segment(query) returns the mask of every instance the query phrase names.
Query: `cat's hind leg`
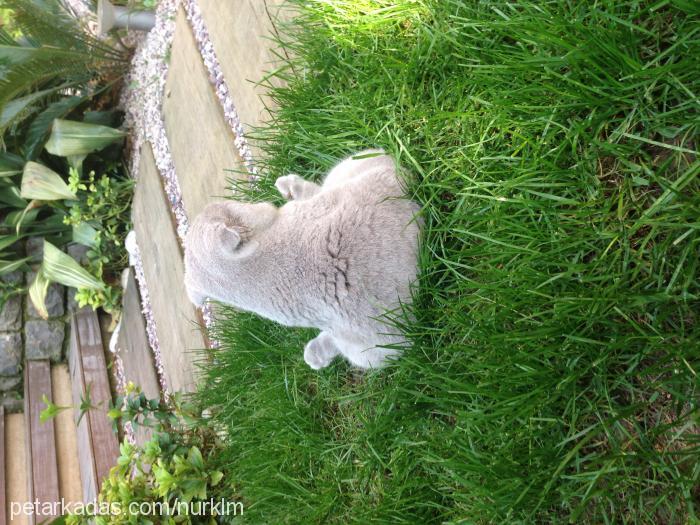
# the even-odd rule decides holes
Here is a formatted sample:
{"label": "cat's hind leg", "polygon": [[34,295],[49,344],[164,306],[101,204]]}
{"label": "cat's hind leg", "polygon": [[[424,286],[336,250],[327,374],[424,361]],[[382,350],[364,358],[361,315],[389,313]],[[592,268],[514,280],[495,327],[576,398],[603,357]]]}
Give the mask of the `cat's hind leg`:
{"label": "cat's hind leg", "polygon": [[317,194],[321,189],[321,187],[313,182],[307,181],[295,174],[290,174],[278,178],[275,183],[275,186],[282,196],[289,200],[302,200],[310,198]]}
{"label": "cat's hind leg", "polygon": [[318,336],[307,343],[304,349],[304,359],[307,364],[315,370],[327,367],[336,356],[341,353],[334,338],[327,332],[321,332]]}

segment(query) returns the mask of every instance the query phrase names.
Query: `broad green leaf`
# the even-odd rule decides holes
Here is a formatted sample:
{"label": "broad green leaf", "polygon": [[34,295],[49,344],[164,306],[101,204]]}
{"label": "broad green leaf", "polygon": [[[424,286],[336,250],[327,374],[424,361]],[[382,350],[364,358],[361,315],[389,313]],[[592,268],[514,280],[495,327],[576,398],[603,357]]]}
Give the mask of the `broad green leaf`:
{"label": "broad green leaf", "polygon": [[40,210],[36,207],[29,210],[17,210],[9,213],[3,221],[3,224],[8,227],[15,228],[20,224],[25,226],[32,224],[35,220]]}
{"label": "broad green leaf", "polygon": [[4,260],[0,260],[0,275],[4,275],[12,272],[23,267],[32,257],[26,257],[24,258],[12,261]]}
{"label": "broad green leaf", "polygon": [[122,139],[126,134],[120,130],[100,125],[74,121],[56,119],[49,139],[45,147],[52,154],[66,157],[86,155],[94,151],[98,151],[115,142]]}
{"label": "broad green leaf", "polygon": [[22,236],[14,234],[16,235],[0,235],[0,251],[4,250],[9,247],[22,238]]}
{"label": "broad green leaf", "polygon": [[93,276],[83,268],[71,257],[47,241],[44,241],[44,257],[42,266],[42,270],[47,278],[65,286],[100,290],[104,289],[104,284]]}
{"label": "broad green leaf", "polygon": [[14,185],[3,185],[0,189],[0,202],[13,207],[23,209],[28,205],[27,201],[22,198],[19,189]]}
{"label": "broad green leaf", "polygon": [[42,206],[42,201],[32,200],[22,212],[18,219],[17,219],[15,227],[16,233],[18,236],[20,233],[21,227],[24,222],[26,217],[30,211],[36,210],[38,208]]}
{"label": "broad green leaf", "polygon": [[62,200],[66,199],[73,200],[78,199],[61,177],[61,176],[52,170],[36,162],[30,161],[25,166],[21,186],[21,196],[25,198],[50,201],[55,200]]}
{"label": "broad green leaf", "polygon": [[24,163],[24,159],[11,153],[5,152],[0,152],[0,178],[13,176],[22,173]]}
{"label": "broad green leaf", "polygon": [[118,119],[116,116],[117,112],[113,110],[108,110],[104,111],[86,111],[83,116],[83,122],[102,125],[107,126],[111,126],[115,124]]}
{"label": "broad green leaf", "polygon": [[82,165],[87,155],[71,155],[66,158],[70,166],[78,171],[78,173],[82,174]]}
{"label": "broad green leaf", "polygon": [[86,222],[82,222],[77,225],[73,225],[72,236],[73,234],[73,241],[88,247],[92,247],[95,245],[97,230],[90,225]]}
{"label": "broad green leaf", "polygon": [[89,97],[83,96],[70,96],[59,100],[50,104],[34,118],[27,130],[24,144],[27,160],[34,160],[39,154],[50,133],[53,122],[56,118],[63,118],[77,107]]}
{"label": "broad green leaf", "polygon": [[30,300],[31,300],[34,307],[42,318],[47,319],[48,317],[48,312],[45,304],[45,300],[50,282],[44,275],[42,270],[40,269],[37,273],[34,280],[28,290]]}

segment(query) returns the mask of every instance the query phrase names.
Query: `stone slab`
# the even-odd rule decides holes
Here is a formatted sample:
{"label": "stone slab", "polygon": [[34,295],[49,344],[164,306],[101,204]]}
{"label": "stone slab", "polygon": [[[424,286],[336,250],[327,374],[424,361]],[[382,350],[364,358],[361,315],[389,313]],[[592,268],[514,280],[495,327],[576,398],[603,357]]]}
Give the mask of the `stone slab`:
{"label": "stone slab", "polygon": [[130,269],[127,279],[127,285],[124,293],[122,319],[118,337],[117,348],[123,364],[125,379],[139,386],[146,396],[150,399],[160,397],[160,388],[153,358],[146,334],[145,323],[141,311],[141,304],[137,285],[133,273],[133,269]]}
{"label": "stone slab", "polygon": [[223,111],[211,85],[184,11],[180,8],[177,18],[163,106],[163,112],[166,132],[175,169],[182,190],[183,200],[188,217],[192,218],[203,209],[206,204],[228,193],[228,180],[235,175],[228,170],[244,170],[234,144],[234,135],[224,119]]}
{"label": "stone slab", "polygon": [[21,378],[20,374],[15,376],[11,376],[7,377],[3,376],[0,376],[0,392],[5,392],[17,389],[21,382]]}
{"label": "stone slab", "polygon": [[[122,362],[125,382],[131,382],[140,387],[148,399],[160,398],[160,388],[153,357],[146,334],[145,323],[141,311],[141,305],[138,287],[133,274],[133,269],[129,269],[123,299],[123,308],[121,322],[117,342],[117,351]],[[146,427],[138,427],[135,432],[135,439],[137,444],[141,445],[151,438],[152,433]]]}
{"label": "stone slab", "polygon": [[[268,120],[268,108],[274,110],[273,101],[267,96],[265,86],[258,84],[266,77],[267,73],[279,67],[279,59],[275,53],[281,53],[272,39],[276,33],[271,18],[278,10],[279,0],[268,2],[261,0],[240,0],[236,1],[200,0],[198,3],[231,96],[246,133],[250,133],[252,127],[260,126]],[[253,148],[253,156],[258,156],[260,152]]]}
{"label": "stone slab", "polygon": [[30,320],[25,323],[25,358],[29,360],[36,359],[49,359],[53,362],[58,362],[62,359],[63,343],[65,335],[65,323],[61,321]]}
{"label": "stone slab", "polygon": [[5,333],[0,333],[0,375],[5,376],[12,376],[19,374],[22,355],[22,339],[19,332],[7,332]]}
{"label": "stone slab", "polygon": [[22,315],[21,317],[22,309],[22,297],[18,295],[14,295],[9,298],[0,309],[0,331],[15,331],[21,329]]}
{"label": "stone slab", "polygon": [[137,241],[140,251],[146,283],[154,316],[157,336],[159,341],[166,381],[171,390],[193,391],[195,384],[195,370],[194,361],[198,358],[199,350],[205,348],[205,341],[196,321],[197,317],[196,310],[187,297],[184,284],[184,267],[181,248],[176,235],[172,218],[150,146],[146,145],[142,148],[138,180],[136,185],[132,212]]}
{"label": "stone slab", "polygon": [[[62,316],[65,312],[64,307],[64,302],[65,288],[59,284],[55,283],[51,283],[48,288],[45,300],[45,304],[49,318]],[[36,319],[41,317],[39,313],[35,308],[31,300],[28,297],[26,301],[26,314],[28,318]],[[26,274],[26,283],[27,287],[31,286],[36,276],[36,272],[31,271]]]}

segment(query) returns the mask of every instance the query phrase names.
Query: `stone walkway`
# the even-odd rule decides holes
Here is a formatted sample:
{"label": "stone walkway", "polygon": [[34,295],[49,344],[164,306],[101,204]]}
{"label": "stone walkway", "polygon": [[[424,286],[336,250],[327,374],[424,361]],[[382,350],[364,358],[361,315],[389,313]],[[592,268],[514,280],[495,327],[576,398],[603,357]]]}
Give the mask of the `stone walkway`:
{"label": "stone walkway", "polygon": [[[141,146],[133,211],[133,219],[143,275],[139,281],[143,309],[148,313],[145,323],[130,311],[125,311],[123,328],[128,334],[120,338],[120,354],[124,362],[123,371],[126,381],[145,381],[132,361],[143,358],[143,346],[149,339],[143,332],[148,330],[150,316],[157,343],[156,369],[161,365],[161,382],[171,391],[192,391],[196,383],[196,363],[208,342],[201,328],[204,317],[189,302],[184,289],[182,247],[178,226],[194,217],[206,204],[229,194],[229,181],[234,173],[244,173],[251,168],[241,156],[242,136],[250,127],[264,122],[271,104],[258,84],[267,72],[275,68],[276,52],[272,39],[278,29],[273,22],[280,12],[289,17],[280,0],[241,0],[237,2],[221,2],[217,0],[184,0],[177,9],[161,112],[168,147],[145,140]],[[181,197],[185,217],[177,216],[172,189],[173,183],[158,167],[163,164],[162,151],[169,151]],[[232,112],[238,115],[243,126],[233,126]],[[126,308],[134,309],[138,303],[131,299]],[[222,106],[222,93],[229,96]]]}

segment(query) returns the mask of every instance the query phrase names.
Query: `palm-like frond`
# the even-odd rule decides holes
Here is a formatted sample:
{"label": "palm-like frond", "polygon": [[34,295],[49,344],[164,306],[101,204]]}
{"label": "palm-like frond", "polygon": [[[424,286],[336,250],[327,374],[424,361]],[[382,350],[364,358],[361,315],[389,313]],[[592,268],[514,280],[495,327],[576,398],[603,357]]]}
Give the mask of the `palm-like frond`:
{"label": "palm-like frond", "polygon": [[86,94],[89,82],[95,78],[119,75],[127,65],[126,51],[111,46],[88,32],[80,23],[68,13],[58,0],[47,0],[41,3],[30,0],[0,0],[0,7],[12,10],[14,24],[22,34],[22,38],[17,40],[0,28],[0,112],[0,136],[4,136],[7,130],[44,107],[48,102],[56,100],[57,95],[65,94],[68,88],[78,89],[79,94]]}

